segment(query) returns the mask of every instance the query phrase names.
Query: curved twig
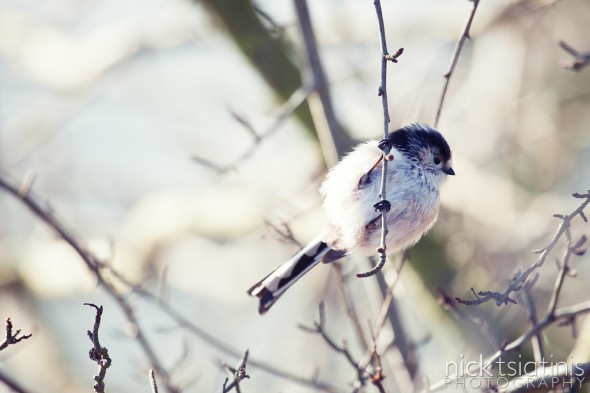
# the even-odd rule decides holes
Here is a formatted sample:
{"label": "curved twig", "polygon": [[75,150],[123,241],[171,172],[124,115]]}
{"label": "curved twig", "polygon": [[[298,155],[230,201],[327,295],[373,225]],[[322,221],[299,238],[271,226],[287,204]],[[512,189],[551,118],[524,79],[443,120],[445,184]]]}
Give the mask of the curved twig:
{"label": "curved twig", "polygon": [[397,60],[403,52],[403,48],[398,49],[396,53],[392,55],[388,53],[382,10],[380,0],[374,0],[374,4],[378,20],[382,51],[381,60],[381,83],[377,93],[381,97],[384,117],[383,128],[383,140],[378,144],[383,153],[381,182],[379,194],[380,201],[374,205],[375,209],[381,212],[381,223],[382,225],[380,245],[378,249],[379,257],[379,263],[369,271],[362,273],[355,275],[360,278],[370,277],[381,271],[386,261],[386,239],[388,231],[386,217],[391,205],[386,199],[387,191],[387,163],[395,158],[390,154],[391,146],[388,142],[390,117],[389,112],[386,82],[387,78],[387,62],[391,61],[397,64]]}

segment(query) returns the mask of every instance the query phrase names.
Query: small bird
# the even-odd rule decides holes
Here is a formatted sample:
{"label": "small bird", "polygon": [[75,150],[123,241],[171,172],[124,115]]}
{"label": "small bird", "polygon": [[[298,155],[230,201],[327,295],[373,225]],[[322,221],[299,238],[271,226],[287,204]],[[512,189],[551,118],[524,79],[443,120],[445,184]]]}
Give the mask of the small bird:
{"label": "small bird", "polygon": [[[330,170],[320,188],[327,225],[321,234],[291,258],[249,289],[248,295],[260,297],[259,313],[264,314],[292,284],[320,262],[329,263],[353,253],[374,253],[381,244],[381,213],[373,206],[379,199],[382,171],[381,167],[383,154],[377,141],[370,141],[359,145]],[[451,160],[451,150],[441,133],[425,124],[412,124],[389,133],[385,141],[391,148],[392,160],[388,163],[386,197],[391,206],[386,215],[388,234],[386,241],[386,250],[396,252],[402,251],[413,245],[432,227],[438,215],[440,203],[440,188],[447,176],[455,174]]]}

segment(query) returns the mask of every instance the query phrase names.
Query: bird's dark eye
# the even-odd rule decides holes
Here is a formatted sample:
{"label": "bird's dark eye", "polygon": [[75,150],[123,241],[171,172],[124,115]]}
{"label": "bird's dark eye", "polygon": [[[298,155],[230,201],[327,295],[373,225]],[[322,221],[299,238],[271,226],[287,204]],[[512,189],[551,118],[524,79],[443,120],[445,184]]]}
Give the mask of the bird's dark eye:
{"label": "bird's dark eye", "polygon": [[435,165],[439,165],[440,164],[442,160],[440,156],[435,156],[433,160],[433,161]]}

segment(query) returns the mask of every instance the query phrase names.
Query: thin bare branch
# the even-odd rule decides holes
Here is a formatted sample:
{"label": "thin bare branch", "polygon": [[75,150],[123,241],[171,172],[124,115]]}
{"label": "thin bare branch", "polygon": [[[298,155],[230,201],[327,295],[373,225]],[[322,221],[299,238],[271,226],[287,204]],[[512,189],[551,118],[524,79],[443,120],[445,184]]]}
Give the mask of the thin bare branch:
{"label": "thin bare branch", "polygon": [[[404,326],[395,300],[393,294],[393,290],[399,280],[399,272],[390,285],[389,286],[382,275],[378,275],[376,278],[381,291],[384,295],[384,300],[376,328],[377,335],[380,334],[387,320],[389,322],[394,335],[394,340],[393,344],[397,349],[403,362],[403,366],[407,372],[409,381],[414,381],[419,372],[419,366],[416,360],[415,348],[409,337]],[[400,265],[397,269],[400,273],[409,255],[405,252],[402,256]]]}
{"label": "thin bare branch", "polygon": [[457,304],[452,297],[440,288],[437,289],[439,303],[443,309],[447,311],[457,320],[466,322],[473,327],[476,331],[481,332],[483,336],[490,346],[494,348],[498,346],[498,343],[495,337],[490,330],[489,325],[483,322],[480,318],[465,312],[457,307]]}
{"label": "thin bare branch", "polygon": [[29,339],[33,334],[26,334],[19,337],[21,330],[17,329],[13,334],[13,326],[10,318],[7,318],[5,323],[7,324],[5,329],[6,333],[5,339],[0,345],[0,352],[6,348],[10,345],[13,345],[23,340]]}
{"label": "thin bare branch", "polygon": [[99,374],[94,376],[94,384],[93,388],[96,393],[105,393],[105,385],[104,381],[107,369],[111,366],[112,361],[108,353],[108,348],[100,346],[99,335],[98,336],[103,311],[103,307],[101,305],[100,307],[90,303],[85,303],[83,304],[95,308],[96,311],[95,320],[92,331],[88,330],[87,334],[91,341],[93,346],[89,352],[89,357],[99,365]]}
{"label": "thin bare branch", "polygon": [[[384,298],[376,325],[375,337],[378,338],[388,319],[392,325],[396,324],[391,319],[393,317],[389,311],[393,303],[394,297],[393,293],[400,278],[402,269],[409,260],[409,252],[404,252],[401,257],[399,266],[396,269],[396,274],[391,284],[387,285],[384,279],[380,280],[378,282],[381,287]],[[397,334],[394,329],[395,336],[397,337]]]}
{"label": "thin bare branch", "polygon": [[445,81],[439,102],[434,123],[434,128],[438,127],[444,103],[450,83],[452,77],[456,68],[460,56],[466,42],[470,37],[470,32],[473,21],[479,4],[479,0],[470,0],[473,4],[472,9],[461,34],[454,51],[449,68],[446,74],[444,75]]}
{"label": "thin bare branch", "polygon": [[256,131],[254,127],[249,120],[248,120],[242,115],[238,113],[230,107],[229,111],[233,118],[247,130],[254,140],[255,142],[259,142],[261,138],[257,131]]}
{"label": "thin bare branch", "polygon": [[565,42],[566,41],[561,40],[558,44],[562,49],[573,57],[573,60],[564,62],[563,67],[568,70],[577,72],[581,70],[590,64],[590,52],[581,53]]}
{"label": "thin bare branch", "polygon": [[[563,256],[559,262],[559,272],[556,280],[554,286],[547,310],[547,315],[552,315],[555,313],[565,278],[570,269],[569,262],[570,257],[574,249],[575,249],[571,241],[570,228],[568,227],[565,232],[566,233],[567,241]],[[586,236],[581,236],[582,243],[578,242],[578,243],[583,244],[586,240]]]}
{"label": "thin bare branch", "polygon": [[158,389],[155,374],[153,370],[154,369],[150,369],[148,373],[148,375],[150,382],[151,392],[154,393],[158,393]]}
{"label": "thin bare branch", "polygon": [[[156,295],[137,285],[131,283],[124,277],[110,266],[105,264],[78,242],[73,234],[56,217],[49,209],[43,207],[32,192],[21,197],[18,191],[19,187],[15,186],[4,177],[0,176],[0,188],[16,198],[31,210],[37,217],[51,228],[75,250],[90,270],[96,274],[98,282],[115,301],[121,309],[130,325],[135,327],[135,337],[140,347],[148,359],[152,368],[159,376],[167,392],[178,392],[178,388],[171,384],[169,374],[161,364],[139,324],[132,307],[128,304],[126,296],[118,292],[117,287],[103,277],[103,272],[108,271],[110,275],[142,298],[156,305],[167,315],[188,331],[221,351],[237,358],[241,356],[240,352],[230,347],[185,318],[182,313],[171,307]],[[260,361],[256,361],[252,359],[249,364],[279,377],[301,385],[324,391],[333,392],[338,389],[327,383],[297,375]]]}
{"label": "thin bare branch", "polygon": [[369,343],[365,337],[365,333],[362,327],[361,321],[358,314],[352,297],[350,294],[346,284],[347,282],[347,277],[344,273],[342,265],[339,261],[335,261],[332,265],[336,275],[337,286],[338,292],[346,309],[347,314],[354,328],[359,342],[363,348],[369,348]]}
{"label": "thin bare branch", "polygon": [[[0,351],[5,350],[9,345],[14,345],[24,340],[31,338],[33,334],[20,335],[21,331],[22,330],[18,329],[13,333],[13,327],[11,319],[7,318],[5,322],[6,324],[5,329],[6,333],[4,341],[0,345]],[[11,376],[5,375],[0,369],[0,382],[6,386],[12,391],[18,393],[27,393],[27,391],[17,382],[10,377]]]}
{"label": "thin bare branch", "polygon": [[[228,374],[223,386],[223,393],[227,393],[234,389],[235,389],[236,393],[240,393],[241,392],[239,384],[243,379],[249,379],[250,377],[246,372],[246,368],[249,352],[247,349],[246,351],[240,359],[238,366],[234,368],[224,363],[221,364]],[[228,383],[231,378],[231,381],[228,385]]]}
{"label": "thin bare branch", "polygon": [[586,218],[584,210],[590,202],[590,191],[585,194],[574,193],[573,197],[583,200],[577,208],[568,215],[562,215],[558,214],[553,216],[560,219],[561,223],[557,229],[551,241],[543,248],[534,252],[539,254],[538,258],[526,269],[515,276],[511,281],[507,288],[502,293],[491,291],[481,291],[476,293],[473,291],[475,299],[469,300],[465,300],[457,297],[455,300],[462,304],[471,306],[475,305],[479,305],[491,300],[495,300],[497,306],[504,305],[511,303],[516,304],[516,301],[509,296],[513,293],[521,290],[531,274],[543,265],[547,257],[551,252],[565,233],[569,231],[572,220],[579,216],[584,220]]}
{"label": "thin bare branch", "polygon": [[373,385],[377,388],[380,393],[385,393],[385,390],[382,384],[385,378],[382,367],[381,358],[377,350],[376,337],[372,327],[370,321],[368,321],[368,328],[370,332],[372,340],[371,351],[371,355],[373,360],[374,368],[374,372],[371,376],[371,381]]}
{"label": "thin bare branch", "polygon": [[[539,321],[535,323],[523,334],[511,342],[504,345],[493,354],[482,361],[483,369],[488,369],[497,361],[508,353],[522,349],[523,345],[530,341],[541,343],[540,336],[544,329],[552,325],[562,326],[570,324],[575,325],[576,318],[580,315],[590,312],[590,301],[586,301],[570,307],[557,308],[558,303],[565,278],[570,270],[569,260],[572,255],[582,255],[585,250],[584,246],[587,239],[583,236],[573,243],[570,233],[570,224],[573,219],[580,214],[590,201],[590,191],[586,194],[572,194],[576,198],[585,199],[570,215],[554,215],[563,221],[554,237],[546,247],[539,251],[543,260],[554,247],[563,234],[566,238],[566,242],[563,255],[558,262],[559,270],[549,302],[544,317]],[[434,391],[442,389],[451,381],[457,380],[460,376],[464,375],[465,370],[461,370],[455,377],[448,376],[443,380],[429,387],[429,391]],[[526,281],[527,275],[519,285],[526,288],[530,289],[537,277],[535,273],[533,280]],[[536,356],[544,361],[542,354]],[[536,321],[536,316],[532,316],[531,321]],[[532,274],[533,270],[527,274]]]}
{"label": "thin bare branch", "polygon": [[[163,302],[154,294],[140,286],[131,283],[116,271],[111,269],[110,271],[123,284],[129,288],[137,295],[143,299],[158,306],[160,310],[188,332],[220,351],[236,358],[240,358],[241,353],[187,319],[183,313],[172,307],[169,303]],[[258,368],[268,373],[301,385],[329,392],[335,392],[337,388],[325,382],[320,381],[315,378],[307,378],[276,367],[275,366],[262,361],[250,358],[248,362],[250,366]]]}
{"label": "thin bare branch", "polygon": [[249,148],[247,149],[237,158],[230,164],[223,166],[201,157],[195,156],[191,157],[194,161],[220,174],[224,174],[235,169],[244,161],[249,159],[257,150],[259,145],[280,129],[281,125],[291,116],[308,97],[316,86],[311,85],[304,85],[295,91],[283,105],[278,112],[274,121],[266,130],[260,133],[256,133],[257,137]]}
{"label": "thin bare branch", "polygon": [[383,153],[381,181],[379,195],[380,201],[374,205],[375,209],[381,213],[381,238],[380,245],[377,251],[379,255],[379,262],[370,270],[366,272],[357,274],[357,277],[362,278],[373,276],[381,270],[385,264],[387,258],[386,239],[388,232],[386,216],[391,207],[390,203],[387,199],[387,173],[388,161],[394,160],[394,156],[390,152],[392,147],[388,141],[390,117],[389,112],[387,89],[387,65],[388,61],[396,62],[403,52],[403,48],[398,49],[395,54],[390,55],[388,51],[382,10],[380,0],[374,0],[374,4],[378,21],[382,52],[381,57],[381,82],[378,93],[382,100],[383,116],[384,120],[383,125],[383,140],[378,144]]}
{"label": "thin bare branch", "polygon": [[293,0],[302,39],[307,67],[303,69],[303,80],[311,80],[315,88],[308,98],[310,109],[321,147],[325,162],[330,167],[336,164],[341,156],[348,151],[351,145],[351,140],[343,131],[337,119],[333,106],[327,79],[319,54],[318,47],[306,0]]}
{"label": "thin bare branch", "polygon": [[0,369],[0,382],[10,389],[11,392],[18,393],[32,393],[23,387],[17,382],[8,375],[5,374],[3,370]]}
{"label": "thin bare branch", "polygon": [[251,6],[254,11],[260,18],[268,23],[269,27],[267,29],[277,41],[281,42],[285,31],[285,27],[279,24],[275,21],[271,15],[266,12],[256,4],[252,2]]}
{"label": "thin bare branch", "polygon": [[[535,275],[532,280],[525,283],[524,288],[524,295],[525,299],[528,309],[528,314],[529,320],[532,326],[538,325],[538,319],[535,300],[532,294],[532,288],[540,275],[536,274]],[[533,355],[537,364],[540,364],[545,358],[544,343],[542,334],[538,332],[532,339]]]}
{"label": "thin bare branch", "polygon": [[333,339],[328,334],[325,327],[325,317],[324,304],[320,303],[318,308],[319,316],[319,320],[310,327],[302,324],[299,325],[300,329],[310,333],[319,334],[330,347],[331,348],[338,353],[344,356],[347,361],[357,374],[357,380],[361,386],[365,386],[365,381],[371,377],[366,375],[365,371],[358,366],[359,362],[354,359],[348,348],[346,341],[343,340],[342,344],[340,345]]}
{"label": "thin bare branch", "polygon": [[[368,342],[365,338],[365,333],[361,326],[360,318],[356,311],[353,298],[349,294],[346,287],[346,278],[339,263],[334,263],[335,270],[337,274],[339,292],[346,306],[347,312],[359,339],[360,343],[365,350],[365,355],[358,364],[358,368],[366,370],[371,364],[374,370],[371,379],[373,383],[379,390],[383,388],[381,382],[384,377],[380,359],[376,352],[376,341],[388,320],[390,320],[395,339],[394,343],[395,347],[391,349],[398,351],[405,367],[395,371],[396,381],[402,379],[401,373],[406,372],[404,386],[409,387],[413,378],[414,372],[411,377],[407,369],[408,365],[415,364],[413,354],[409,353],[413,351],[414,345],[408,341],[398,314],[393,303],[393,290],[398,280],[400,271],[409,257],[408,253],[403,253],[400,264],[396,268],[397,273],[392,283],[388,286],[385,282],[383,275],[375,275],[381,290],[384,300],[375,332],[370,322],[369,329],[372,341]],[[369,264],[373,265],[373,262],[369,259]],[[412,368],[415,371],[417,367]]]}
{"label": "thin bare branch", "polygon": [[11,183],[4,177],[0,175],[0,187],[20,201],[32,211],[34,215],[55,231],[64,240],[74,249],[84,262],[89,270],[96,276],[99,286],[105,289],[108,295],[112,297],[123,312],[131,326],[136,326],[136,334],[135,338],[144,353],[149,360],[152,367],[161,377],[168,392],[173,393],[179,392],[177,388],[171,384],[169,374],[162,365],[160,361],[139,325],[133,309],[127,302],[124,296],[118,292],[117,288],[104,278],[102,272],[106,265],[77,241],[75,237],[57,218],[50,210],[41,206],[31,191],[24,195],[19,194],[19,187]]}
{"label": "thin bare branch", "polygon": [[301,249],[305,246],[295,238],[289,225],[287,222],[281,222],[276,225],[270,222],[265,220],[264,222],[266,226],[277,234],[282,241],[292,243]]}
{"label": "thin bare branch", "polygon": [[[523,334],[511,342],[498,349],[495,353],[484,359],[482,363],[484,369],[488,369],[499,359],[503,356],[511,352],[518,350],[533,337],[547,328],[552,325],[556,325],[563,321],[568,322],[572,321],[578,316],[586,313],[590,313],[590,300],[575,305],[558,309],[554,312],[553,316],[548,315],[536,325],[531,327]],[[458,379],[461,375],[465,375],[465,370],[460,370],[459,375],[451,376],[449,376],[442,380],[430,385],[427,391],[432,392],[443,389],[448,383]]]}

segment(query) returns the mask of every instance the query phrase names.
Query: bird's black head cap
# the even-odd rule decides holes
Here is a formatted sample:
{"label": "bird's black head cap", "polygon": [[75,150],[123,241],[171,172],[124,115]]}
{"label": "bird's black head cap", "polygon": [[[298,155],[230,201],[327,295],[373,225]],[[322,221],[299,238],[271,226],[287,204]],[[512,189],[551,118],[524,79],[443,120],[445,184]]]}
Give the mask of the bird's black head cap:
{"label": "bird's black head cap", "polygon": [[411,159],[418,159],[421,149],[428,148],[434,151],[441,156],[442,159],[445,163],[451,159],[451,150],[448,144],[440,132],[429,126],[424,124],[412,124],[389,133],[388,139],[392,146],[398,150],[405,153]]}

